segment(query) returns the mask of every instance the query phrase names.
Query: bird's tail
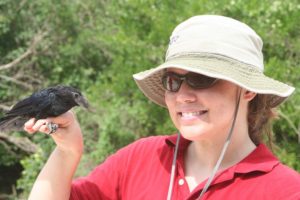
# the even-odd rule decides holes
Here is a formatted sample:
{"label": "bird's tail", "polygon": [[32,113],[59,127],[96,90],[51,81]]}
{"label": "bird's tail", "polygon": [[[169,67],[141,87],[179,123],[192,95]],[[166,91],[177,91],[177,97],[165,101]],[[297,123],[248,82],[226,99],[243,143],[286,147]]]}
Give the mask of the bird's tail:
{"label": "bird's tail", "polygon": [[26,121],[30,119],[18,116],[7,116],[0,119],[0,132],[4,132],[17,131],[23,130],[23,127]]}

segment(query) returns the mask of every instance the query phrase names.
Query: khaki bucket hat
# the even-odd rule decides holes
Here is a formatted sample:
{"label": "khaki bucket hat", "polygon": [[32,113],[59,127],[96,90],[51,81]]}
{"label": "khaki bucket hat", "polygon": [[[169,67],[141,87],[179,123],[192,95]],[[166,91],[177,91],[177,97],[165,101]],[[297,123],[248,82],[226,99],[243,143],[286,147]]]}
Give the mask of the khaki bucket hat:
{"label": "khaki bucket hat", "polygon": [[203,15],[193,17],[179,24],[174,30],[170,38],[170,42],[167,50],[165,62],[157,67],[133,75],[134,79],[141,90],[150,100],[161,106],[166,107],[165,100],[165,90],[162,85],[161,78],[166,68],[177,68],[201,74],[212,77],[229,81],[243,88],[261,95],[267,95],[268,103],[271,107],[275,107],[284,101],[293,92],[295,88],[266,76],[263,73],[264,69],[262,49],[263,43],[261,39],[254,30],[244,23],[228,17],[212,15]]}

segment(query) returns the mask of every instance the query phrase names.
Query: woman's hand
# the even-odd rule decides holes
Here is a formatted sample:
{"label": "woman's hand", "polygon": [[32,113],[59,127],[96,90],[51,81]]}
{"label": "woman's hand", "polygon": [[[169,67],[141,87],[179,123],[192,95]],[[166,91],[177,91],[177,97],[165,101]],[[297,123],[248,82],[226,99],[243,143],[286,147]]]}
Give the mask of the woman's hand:
{"label": "woman's hand", "polygon": [[81,130],[78,122],[73,112],[69,111],[57,117],[53,117],[45,119],[36,120],[33,118],[26,122],[24,126],[24,130],[32,135],[38,131],[43,133],[48,134],[50,131],[47,125],[49,122],[54,123],[58,125],[58,128],[55,133],[48,136],[51,136],[55,142],[57,146],[57,150],[61,151],[65,153],[71,153],[77,155],[81,155],[83,150],[83,140]]}

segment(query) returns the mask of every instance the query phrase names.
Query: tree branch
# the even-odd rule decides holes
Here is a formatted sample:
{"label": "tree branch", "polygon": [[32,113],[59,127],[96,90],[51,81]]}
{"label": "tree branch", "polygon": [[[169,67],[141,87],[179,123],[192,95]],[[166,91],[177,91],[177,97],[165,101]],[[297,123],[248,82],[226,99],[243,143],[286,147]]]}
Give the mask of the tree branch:
{"label": "tree branch", "polygon": [[9,77],[4,75],[0,75],[0,78],[5,80],[8,81],[12,82],[23,87],[27,89],[32,90],[32,86],[24,82],[18,80],[11,77]]}
{"label": "tree branch", "polygon": [[0,109],[5,110],[5,111],[10,110],[10,107],[2,104],[0,104]]}
{"label": "tree branch", "polygon": [[21,138],[10,136],[0,132],[0,140],[2,140],[6,142],[6,143],[10,143],[16,146],[20,149],[26,153],[31,154],[31,153],[35,153],[37,150],[37,146],[28,139],[29,138],[23,137]]}
{"label": "tree branch", "polygon": [[47,34],[49,32],[45,31],[44,32],[40,32],[35,35],[32,40],[30,45],[26,51],[20,56],[11,62],[3,65],[0,65],[0,71],[3,70],[5,70],[11,68],[15,66],[23,60],[29,56],[33,53],[36,47],[42,40]]}

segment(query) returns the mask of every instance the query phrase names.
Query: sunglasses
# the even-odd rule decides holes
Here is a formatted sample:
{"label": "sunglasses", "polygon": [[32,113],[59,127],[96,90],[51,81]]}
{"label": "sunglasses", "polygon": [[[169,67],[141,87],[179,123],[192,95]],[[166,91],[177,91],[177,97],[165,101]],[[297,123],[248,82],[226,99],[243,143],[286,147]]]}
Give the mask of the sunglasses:
{"label": "sunglasses", "polygon": [[212,86],[216,83],[218,79],[199,74],[191,72],[188,73],[184,75],[177,74],[173,72],[165,72],[162,77],[162,83],[164,88],[168,91],[173,92],[177,92],[180,88],[183,81],[185,81],[189,87],[193,88],[194,89],[204,89],[208,88]]}

